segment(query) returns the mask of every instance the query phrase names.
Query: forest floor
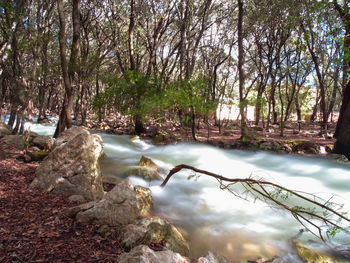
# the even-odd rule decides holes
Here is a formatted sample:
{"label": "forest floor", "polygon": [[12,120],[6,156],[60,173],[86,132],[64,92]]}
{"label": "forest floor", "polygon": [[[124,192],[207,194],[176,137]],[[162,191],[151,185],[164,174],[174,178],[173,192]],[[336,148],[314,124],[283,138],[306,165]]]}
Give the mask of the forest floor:
{"label": "forest floor", "polygon": [[78,204],[70,201],[64,196],[50,193],[43,190],[28,188],[35,176],[35,170],[39,163],[25,163],[21,157],[24,154],[20,151],[0,145],[0,262],[116,262],[119,254],[123,252],[119,245],[118,236],[118,230],[106,236],[99,231],[98,227],[93,225],[83,226],[64,216],[59,212],[65,207],[71,207]]}
{"label": "forest floor", "polygon": [[[289,122],[284,129],[284,136],[281,136],[279,125],[270,125],[269,131],[264,130],[262,126],[256,126],[248,124],[248,126],[253,133],[253,137],[259,140],[268,141],[288,141],[286,140],[303,141],[317,143],[323,146],[333,144],[335,140],[329,136],[320,135],[320,126],[318,123],[304,122],[300,125],[300,131],[298,122]],[[204,142],[208,141],[224,141],[231,145],[240,140],[241,134],[240,126],[236,123],[232,122],[222,129],[221,133],[219,132],[219,128],[213,125],[210,126],[209,139],[208,136],[208,128],[202,125],[196,132],[198,141]],[[176,133],[185,138],[192,139],[189,128],[185,129],[178,129]],[[330,123],[328,129],[328,134],[333,135],[337,123]]]}
{"label": "forest floor", "polygon": [[[321,135],[320,123],[305,121],[299,123],[295,121],[290,121],[285,125],[284,132],[284,136],[281,136],[280,128],[277,124],[275,125],[271,124],[268,131],[263,128],[262,124],[255,126],[252,122],[248,123],[249,130],[251,134],[256,140],[263,141],[303,141],[317,143],[321,146],[333,145],[336,139],[332,138],[336,127],[336,122],[329,123],[327,128],[327,133]],[[208,125],[201,123],[196,128],[196,137],[199,142],[208,143],[218,145],[218,142],[223,142],[228,145],[235,145],[240,139],[241,135],[240,124],[236,121],[228,121],[230,122],[225,122],[221,129],[212,122],[209,124],[209,137],[208,134]],[[174,121],[167,121],[161,124],[156,124],[151,122],[146,124],[146,137],[152,137],[157,130],[161,130],[171,134],[180,139],[180,141],[193,141],[190,127],[185,127]],[[88,123],[88,127],[94,129],[111,133],[122,134],[130,134],[132,124],[124,118],[118,118],[112,114],[105,117],[105,120],[100,123],[96,121],[91,121]]]}

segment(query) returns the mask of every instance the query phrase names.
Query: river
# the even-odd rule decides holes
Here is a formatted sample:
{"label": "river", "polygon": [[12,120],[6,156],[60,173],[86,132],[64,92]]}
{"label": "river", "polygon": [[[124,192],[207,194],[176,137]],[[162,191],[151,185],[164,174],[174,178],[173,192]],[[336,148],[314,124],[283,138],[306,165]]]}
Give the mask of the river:
{"label": "river", "polygon": [[[185,171],[174,175],[164,189],[159,187],[160,182],[149,183],[137,178],[130,178],[133,183],[151,188],[154,199],[154,214],[166,218],[178,226],[190,244],[192,256],[199,256],[209,250],[214,251],[229,258],[234,262],[244,262],[262,257],[268,259],[277,255],[284,256],[287,262],[300,262],[296,256],[291,241],[303,227],[294,219],[292,215],[259,201],[254,202],[241,199],[224,190],[220,190],[218,182],[214,179],[204,175],[197,178],[187,179],[192,173]],[[104,141],[104,150],[107,155],[101,162],[102,174],[117,176],[123,168],[137,164],[142,155],[149,157],[159,166],[164,177],[173,166],[184,163],[228,177],[233,178],[261,177],[265,180],[277,183],[291,189],[315,194],[344,204],[344,210],[350,211],[350,166],[322,158],[315,158],[293,155],[279,155],[263,152],[252,152],[221,149],[202,144],[181,143],[176,145],[158,146],[153,145],[149,142],[141,140],[132,140],[127,136],[98,133]],[[40,134],[52,135],[55,127],[47,124],[43,125],[27,123],[27,127],[31,125],[31,130]],[[312,236],[306,233],[301,237],[305,240],[309,240]],[[350,242],[340,235],[338,239],[342,242]]]}

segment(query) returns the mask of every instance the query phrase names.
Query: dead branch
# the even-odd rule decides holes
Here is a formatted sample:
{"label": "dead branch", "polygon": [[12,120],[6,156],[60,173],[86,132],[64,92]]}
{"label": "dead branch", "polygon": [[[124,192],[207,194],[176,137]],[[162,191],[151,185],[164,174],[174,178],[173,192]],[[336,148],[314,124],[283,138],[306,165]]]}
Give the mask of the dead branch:
{"label": "dead branch", "polygon": [[[286,188],[278,184],[258,179],[251,178],[229,178],[204,170],[193,167],[185,164],[181,164],[171,169],[169,173],[161,185],[161,187],[166,187],[165,186],[173,175],[184,169],[188,169],[198,173],[205,174],[218,180],[221,189],[227,190],[236,196],[243,198],[240,193],[238,193],[229,187],[235,184],[241,184],[254,198],[274,205],[287,211],[308,231],[322,240],[326,244],[333,249],[337,249],[327,241],[338,231],[340,231],[349,234],[350,218],[346,217],[344,213],[331,207],[332,205],[336,205],[313,194],[308,194],[314,198],[312,199],[304,195],[300,192]],[[282,194],[296,197],[313,205],[314,208],[322,209],[318,211],[315,209],[311,210],[304,207],[286,204],[286,199],[279,200],[278,197],[282,197]],[[349,256],[350,252],[347,249],[345,253],[338,249],[336,250],[345,256]],[[317,229],[314,232],[310,227]],[[341,225],[341,221],[343,221],[343,225]]]}

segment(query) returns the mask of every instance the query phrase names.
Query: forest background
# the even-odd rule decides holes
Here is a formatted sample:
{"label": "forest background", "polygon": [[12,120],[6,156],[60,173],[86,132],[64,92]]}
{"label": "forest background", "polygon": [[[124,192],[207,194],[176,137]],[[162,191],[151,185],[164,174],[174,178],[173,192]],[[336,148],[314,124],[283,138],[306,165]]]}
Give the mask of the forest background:
{"label": "forest background", "polygon": [[125,117],[133,124],[133,130],[137,135],[146,132],[145,124],[151,120],[157,124],[169,121],[179,122],[191,130],[192,138],[196,141],[196,128],[199,122],[221,129],[223,121],[219,114],[222,109],[232,106],[239,108],[239,124],[242,140],[249,138],[247,107],[254,107],[254,125],[260,125],[267,131],[277,123],[282,137],[287,122],[292,119],[298,121],[317,121],[320,126],[320,135],[327,134],[328,124],[337,120],[335,152],[350,156],[350,88],[349,80],[350,12],[348,1],[313,1],[309,0],[289,1],[268,1],[164,0],[96,1],[70,0],[21,0],[7,1],[1,0],[0,5],[0,114],[11,114],[8,124],[15,126],[14,132],[23,133],[25,119],[36,113],[40,122],[47,114],[59,116],[55,137],[72,125],[72,119],[83,125],[91,118],[101,121],[111,113]]}

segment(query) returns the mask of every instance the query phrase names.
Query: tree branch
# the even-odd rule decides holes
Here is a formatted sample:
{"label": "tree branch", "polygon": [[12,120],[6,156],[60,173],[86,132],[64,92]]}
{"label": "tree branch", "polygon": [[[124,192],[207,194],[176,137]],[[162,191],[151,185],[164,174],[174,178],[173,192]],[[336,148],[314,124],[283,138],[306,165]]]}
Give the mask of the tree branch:
{"label": "tree branch", "polygon": [[[328,241],[333,234],[334,230],[339,230],[349,235],[350,219],[344,215],[346,214],[333,207],[342,207],[339,205],[334,203],[329,200],[325,200],[313,194],[307,194],[313,197],[313,199],[300,192],[286,188],[278,184],[253,178],[229,178],[204,170],[193,167],[185,164],[181,164],[170,170],[170,171],[161,185],[164,188],[172,176],[184,169],[188,169],[198,173],[204,174],[217,179],[220,185],[220,189],[227,190],[236,196],[247,200],[248,198],[229,187],[235,184],[240,184],[247,190],[243,193],[250,193],[254,198],[277,206],[291,213],[294,218],[307,230],[314,235],[318,237],[331,248],[336,249],[336,247],[328,243]],[[314,208],[312,210],[307,208],[287,203],[287,199],[292,196],[300,200],[308,202]],[[349,256],[350,251],[344,250],[347,252],[342,252],[345,256]],[[310,226],[314,227],[316,231],[311,230]]]}

